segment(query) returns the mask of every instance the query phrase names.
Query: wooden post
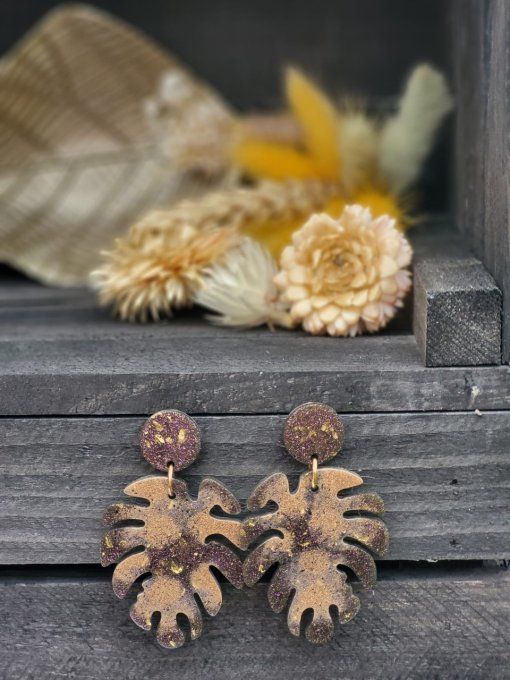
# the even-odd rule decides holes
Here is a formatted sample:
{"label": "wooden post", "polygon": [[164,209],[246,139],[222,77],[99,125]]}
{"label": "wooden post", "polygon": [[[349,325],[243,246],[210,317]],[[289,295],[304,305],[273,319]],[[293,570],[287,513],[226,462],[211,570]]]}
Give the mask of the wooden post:
{"label": "wooden post", "polygon": [[470,253],[465,243],[465,238],[452,228],[447,219],[435,219],[417,227],[412,235],[414,252],[413,332],[424,363],[426,367],[488,365],[501,363],[501,293],[493,278],[482,263]]}
{"label": "wooden post", "polygon": [[414,270],[414,300],[413,327],[416,340],[426,366],[471,366],[497,364],[501,363],[501,294],[493,279],[482,264],[476,258],[467,257],[462,259],[426,259],[417,263]]}
{"label": "wooden post", "polygon": [[495,278],[503,294],[503,362],[510,363],[510,229],[509,225],[510,93],[510,3],[506,0],[454,0],[452,29],[457,108],[456,143],[456,216],[458,228],[467,236],[469,244]]}

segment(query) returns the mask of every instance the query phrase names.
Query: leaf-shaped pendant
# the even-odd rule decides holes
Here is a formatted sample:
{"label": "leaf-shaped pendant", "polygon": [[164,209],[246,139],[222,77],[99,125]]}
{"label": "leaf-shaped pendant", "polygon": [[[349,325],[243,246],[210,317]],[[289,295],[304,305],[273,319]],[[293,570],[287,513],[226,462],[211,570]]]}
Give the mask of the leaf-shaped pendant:
{"label": "leaf-shaped pendant", "polygon": [[[104,535],[101,548],[101,562],[104,567],[119,561],[113,575],[113,588],[116,595],[123,599],[137,578],[145,574],[152,575],[142,583],[143,587],[131,609],[131,618],[140,628],[151,629],[153,613],[159,612],[161,616],[157,631],[157,640],[162,646],[174,648],[184,644],[185,636],[177,621],[177,614],[184,614],[190,622],[191,640],[201,635],[203,622],[195,597],[199,597],[207,613],[213,616],[217,614],[222,604],[222,591],[210,568],[215,566],[237,589],[243,585],[241,561],[230,548],[207,538],[220,535],[239,547],[244,547],[244,534],[241,522],[212,516],[211,509],[217,505],[227,514],[238,514],[241,508],[234,496],[220,483],[212,479],[206,479],[201,483],[197,499],[193,499],[188,495],[186,485],[182,480],[172,479],[170,496],[168,478],[164,476],[149,476],[136,481],[126,487],[125,494],[147,500],[148,506],[120,503],[110,506],[105,512],[104,523],[114,527]],[[173,418],[173,424],[177,418],[176,437],[169,436],[169,429],[156,433],[169,449],[168,441],[190,438],[190,432],[186,429],[191,419],[177,412],[162,412],[149,419],[148,423],[166,427],[165,419]]]}
{"label": "leaf-shaped pendant", "polygon": [[[340,497],[342,491],[361,485],[363,481],[357,474],[341,469],[314,467],[313,471],[302,474],[296,491],[291,493],[286,475],[278,473],[262,481],[249,498],[248,507],[253,511],[262,509],[270,502],[277,503],[278,509],[274,512],[248,519],[244,526],[249,544],[268,531],[277,531],[282,536],[273,536],[254,549],[244,562],[244,578],[247,585],[253,586],[272,565],[280,563],[268,589],[269,604],[275,612],[281,612],[294,592],[288,614],[288,626],[292,634],[299,636],[302,616],[306,610],[313,610],[313,618],[305,633],[310,642],[321,643],[328,641],[334,630],[331,609],[337,610],[340,623],[346,623],[356,615],[360,604],[347,580],[346,568],[351,569],[364,587],[371,587],[376,581],[376,567],[371,553],[380,556],[386,552],[389,540],[387,527],[377,516],[383,513],[383,502],[378,495],[371,493]],[[291,454],[303,462],[304,450],[317,460],[319,450],[328,459],[340,449],[342,429],[335,429],[339,417],[328,406],[312,404],[303,406],[299,418],[293,417],[299,410],[292,413],[287,424],[286,444]],[[297,451],[288,429],[297,425],[298,439],[304,447]],[[315,423],[306,422],[311,409],[315,409]],[[329,444],[337,450],[333,454],[325,452]]]}

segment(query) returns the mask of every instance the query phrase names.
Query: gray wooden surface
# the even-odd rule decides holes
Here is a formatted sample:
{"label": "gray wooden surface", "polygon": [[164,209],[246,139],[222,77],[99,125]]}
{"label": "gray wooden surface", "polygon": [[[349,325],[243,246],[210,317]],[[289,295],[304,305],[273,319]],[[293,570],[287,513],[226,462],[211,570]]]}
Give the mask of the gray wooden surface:
{"label": "gray wooden surface", "polygon": [[109,414],[133,414],[154,412],[171,400],[174,407],[192,413],[284,413],[306,400],[323,400],[342,412],[501,409],[510,408],[510,371],[508,367],[443,368],[432,371],[424,367],[413,336],[403,335],[343,339],[306,337],[300,334],[253,332],[201,336],[193,330],[160,327],[139,335],[125,334],[122,326],[109,326],[112,337],[88,339],[78,329],[79,338],[54,340],[22,339],[0,342],[3,371],[0,377],[0,411],[6,415]]}
{"label": "gray wooden surface", "polygon": [[[94,295],[84,290],[47,288],[14,278],[0,286],[0,413],[11,416],[42,415],[123,415],[155,412],[171,399],[173,406],[190,413],[287,413],[295,406],[310,399],[324,400],[341,412],[443,411],[510,408],[510,370],[508,366],[426,369],[414,338],[409,332],[395,331],[371,337],[347,338],[315,338],[300,332],[270,332],[265,329],[238,332],[213,327],[191,313],[183,313],[166,323],[145,325],[121,323],[111,318],[107,310],[99,310]],[[440,253],[453,258],[465,257],[466,248],[444,220],[433,220],[414,230],[412,236],[417,262]]]}
{"label": "gray wooden surface", "polygon": [[355,620],[338,629],[330,645],[315,647],[303,640],[292,637],[286,629],[285,615],[276,615],[269,610],[266,597],[266,584],[241,592],[224,585],[224,606],[215,619],[206,617],[203,636],[198,640],[174,651],[160,649],[151,632],[140,631],[129,619],[129,602],[116,600],[107,577],[23,577],[5,578],[0,581],[0,596],[5,614],[0,629],[0,677],[10,680],[44,680],[51,678],[90,680],[132,680],[170,678],[185,680],[204,678],[211,680],[258,680],[265,678],[304,680],[349,680],[353,678],[395,680],[425,680],[449,678],[476,680],[501,680],[509,677],[510,650],[508,597],[510,583],[508,572],[477,569],[470,572],[419,571],[382,574],[373,592],[362,594],[362,608]]}
{"label": "gray wooden surface", "polygon": [[476,258],[447,259],[443,257],[419,261],[414,268],[414,288],[413,331],[425,365],[430,367],[445,366],[461,366],[501,364],[501,293],[493,278]]}
{"label": "gray wooden surface", "polygon": [[[385,501],[391,538],[387,559],[418,560],[510,558],[510,412],[490,412],[479,416],[472,412],[453,414],[369,414],[344,416],[346,435],[344,451],[333,464],[358,472],[364,478],[366,490],[379,492]],[[122,488],[134,479],[154,472],[140,455],[138,437],[144,418],[0,419],[0,564],[98,563],[102,512],[108,504],[122,498]],[[198,461],[181,474],[195,492],[203,476],[215,476],[244,501],[262,478],[279,470],[289,474],[294,483],[305,468],[291,459],[281,444],[284,416],[224,416],[197,418],[204,445]],[[160,407],[174,407],[170,396]]]}
{"label": "gray wooden surface", "polygon": [[475,251],[494,276],[503,293],[504,308],[503,355],[506,362],[510,361],[510,225],[509,195],[510,167],[510,4],[507,0],[454,0],[453,24],[455,28],[452,33],[457,97],[456,126],[456,207],[458,226],[464,231]]}

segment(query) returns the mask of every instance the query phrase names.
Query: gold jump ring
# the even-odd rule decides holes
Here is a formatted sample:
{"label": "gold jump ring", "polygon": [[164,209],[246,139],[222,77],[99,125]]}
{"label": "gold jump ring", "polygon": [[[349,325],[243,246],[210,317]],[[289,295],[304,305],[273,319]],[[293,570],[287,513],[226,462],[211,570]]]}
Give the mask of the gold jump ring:
{"label": "gold jump ring", "polygon": [[312,488],[314,491],[318,489],[318,460],[316,456],[312,456]]}
{"label": "gold jump ring", "polygon": [[168,493],[169,497],[173,498],[174,495],[173,490],[173,482],[174,466],[173,462],[168,465]]}

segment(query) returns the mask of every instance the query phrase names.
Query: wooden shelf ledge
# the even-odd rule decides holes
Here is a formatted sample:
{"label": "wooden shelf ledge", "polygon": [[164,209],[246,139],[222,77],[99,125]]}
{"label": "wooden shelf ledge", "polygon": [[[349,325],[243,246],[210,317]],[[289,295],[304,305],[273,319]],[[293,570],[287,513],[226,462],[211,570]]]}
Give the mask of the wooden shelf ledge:
{"label": "wooden shelf ledge", "polygon": [[[195,314],[185,313],[165,323],[141,325],[117,322],[97,306],[95,296],[87,290],[46,288],[24,280],[11,279],[0,283],[0,413],[9,416],[46,415],[122,415],[151,413],[168,404],[192,414],[288,413],[294,406],[311,399],[325,401],[341,412],[394,412],[510,409],[510,366],[467,366],[471,363],[491,363],[481,349],[480,335],[464,334],[465,316],[455,314],[450,284],[447,307],[442,302],[441,277],[435,275],[427,262],[439,253],[459,263],[466,254],[463,245],[444,219],[435,219],[412,231],[417,263],[416,297],[425,301],[416,305],[418,345],[410,331],[389,331],[385,334],[352,338],[312,337],[302,332],[270,331],[263,329],[237,332],[212,326]],[[494,360],[497,354],[496,303],[498,292],[485,276],[483,292],[478,287],[473,295],[483,297],[481,316]],[[461,367],[426,368],[419,347],[423,348],[428,364],[432,355],[445,359],[444,342],[453,336],[457,340],[451,361],[458,364],[467,342],[473,351]],[[464,264],[449,270],[451,278],[466,277]],[[440,307],[443,311],[439,332],[431,332]],[[434,342],[438,354],[431,354]]]}
{"label": "wooden shelf ledge", "polygon": [[[510,527],[507,519],[510,511],[509,472],[510,412],[485,413],[482,417],[469,413],[386,414],[342,415],[347,434],[342,452],[330,464],[358,472],[365,482],[361,490],[379,493],[384,500],[391,539],[387,560],[502,559],[510,557]],[[154,472],[139,453],[139,434],[145,418],[0,418],[0,564],[59,564],[98,563],[102,528],[99,520],[108,504],[127,499],[121,491],[130,481]],[[287,454],[281,442],[285,416],[209,416],[196,418],[204,441],[197,462],[181,474],[195,494],[203,477],[217,477],[244,503],[260,480],[279,470],[289,475],[293,486],[305,468]]]}
{"label": "wooden shelf ledge", "polygon": [[470,254],[465,246],[462,238],[445,223],[436,222],[429,225],[418,234],[414,268],[413,330],[420,353],[425,365],[430,367],[456,366],[496,365],[501,363],[501,347],[502,299],[501,292],[492,277],[481,262]]}

